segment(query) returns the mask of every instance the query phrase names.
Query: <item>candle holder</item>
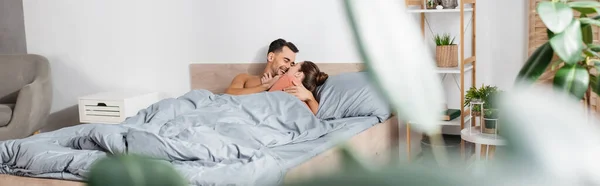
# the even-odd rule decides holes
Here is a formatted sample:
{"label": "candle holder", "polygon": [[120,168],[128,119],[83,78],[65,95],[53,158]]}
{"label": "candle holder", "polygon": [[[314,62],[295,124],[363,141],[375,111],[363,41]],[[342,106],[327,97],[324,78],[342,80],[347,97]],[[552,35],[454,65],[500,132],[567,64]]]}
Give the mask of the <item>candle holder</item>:
{"label": "candle holder", "polygon": [[[475,124],[484,122],[483,121],[483,117],[482,119],[483,114],[481,114],[482,109],[485,102],[483,100],[479,99],[473,99],[473,100],[469,102],[469,107],[471,115],[473,121],[475,121]],[[472,133],[472,129],[473,125],[469,124],[469,131],[471,135]],[[481,134],[482,132],[483,134],[483,127],[480,126],[479,129]],[[477,122],[477,119],[479,119],[479,122]]]}

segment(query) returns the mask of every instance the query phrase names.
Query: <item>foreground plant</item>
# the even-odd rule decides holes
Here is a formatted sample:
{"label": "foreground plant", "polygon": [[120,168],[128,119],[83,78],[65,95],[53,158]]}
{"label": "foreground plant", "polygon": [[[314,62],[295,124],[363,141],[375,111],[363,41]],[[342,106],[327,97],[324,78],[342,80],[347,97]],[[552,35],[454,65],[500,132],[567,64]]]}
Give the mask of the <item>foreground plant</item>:
{"label": "foreground plant", "polygon": [[175,186],[188,186],[187,182],[169,163],[135,155],[112,155],[95,162],[90,171],[89,177],[87,181],[87,186],[107,186],[111,185],[128,186],[164,185]]}
{"label": "foreground plant", "polygon": [[[553,85],[563,92],[567,93],[578,99],[586,98],[588,101],[592,91],[596,93],[600,92],[599,76],[593,73],[600,68],[600,62],[599,57],[600,45],[593,43],[592,27],[596,27],[600,26],[600,16],[588,17],[591,14],[595,14],[600,12],[600,2],[592,1],[562,1],[555,0],[540,2],[536,9],[539,16],[547,28],[547,32],[549,41],[544,44],[536,50],[529,58],[518,74],[518,82],[535,82],[551,65],[553,70],[556,67],[560,67],[556,72],[553,79]],[[578,11],[582,15],[578,18],[574,16],[574,11]],[[555,53],[560,59],[552,63]]]}

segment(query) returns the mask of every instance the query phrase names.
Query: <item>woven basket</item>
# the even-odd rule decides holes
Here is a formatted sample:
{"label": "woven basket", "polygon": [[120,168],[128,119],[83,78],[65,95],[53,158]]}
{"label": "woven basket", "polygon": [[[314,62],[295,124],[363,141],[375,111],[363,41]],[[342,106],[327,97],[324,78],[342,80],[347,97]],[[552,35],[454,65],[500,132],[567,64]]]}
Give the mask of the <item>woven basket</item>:
{"label": "woven basket", "polygon": [[441,46],[436,46],[436,56],[437,66],[440,67],[457,67],[458,65],[458,57],[457,59],[458,51],[458,46],[456,45],[445,45]]}

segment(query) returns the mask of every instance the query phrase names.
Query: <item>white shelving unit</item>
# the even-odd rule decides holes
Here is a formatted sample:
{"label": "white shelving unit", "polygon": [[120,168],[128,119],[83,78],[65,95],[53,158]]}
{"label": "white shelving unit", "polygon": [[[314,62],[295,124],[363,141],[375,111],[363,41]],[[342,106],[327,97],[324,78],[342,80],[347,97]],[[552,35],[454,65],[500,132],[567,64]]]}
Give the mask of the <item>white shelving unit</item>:
{"label": "white shelving unit", "polygon": [[[435,9],[411,9],[407,11],[410,13],[448,13],[452,12],[456,13],[460,13],[460,9],[439,9],[441,10]],[[467,12],[472,12],[473,10],[473,8],[465,8],[464,11]]]}
{"label": "white shelving unit", "polygon": [[[476,0],[458,0],[458,6],[453,9],[426,9],[425,6],[426,0],[405,0],[405,3],[408,9],[407,12],[412,13],[416,15],[420,15],[420,23],[422,35],[425,36],[426,15],[434,14],[435,15],[454,14],[458,13],[460,17],[460,24],[459,41],[458,46],[459,44],[459,62],[457,67],[444,68],[438,67],[435,71],[444,78],[449,75],[453,77],[460,92],[460,106],[464,103],[466,91],[470,88],[476,86],[476,70],[477,64],[475,47],[476,48],[475,36],[476,30]],[[474,123],[472,119],[473,117],[469,111],[468,107],[461,107],[461,116],[458,117],[450,121],[440,121],[440,126],[460,126],[461,133],[465,127]],[[469,26],[472,30],[471,42],[471,56],[465,56],[465,46],[466,30]],[[410,130],[411,121],[407,123],[406,135],[408,159],[410,160],[411,153]],[[465,87],[465,73],[471,72],[471,86],[469,87]],[[465,20],[465,15],[472,14],[471,21],[467,23]],[[464,140],[461,140],[461,154],[464,154]],[[457,80],[457,75],[460,80]]]}

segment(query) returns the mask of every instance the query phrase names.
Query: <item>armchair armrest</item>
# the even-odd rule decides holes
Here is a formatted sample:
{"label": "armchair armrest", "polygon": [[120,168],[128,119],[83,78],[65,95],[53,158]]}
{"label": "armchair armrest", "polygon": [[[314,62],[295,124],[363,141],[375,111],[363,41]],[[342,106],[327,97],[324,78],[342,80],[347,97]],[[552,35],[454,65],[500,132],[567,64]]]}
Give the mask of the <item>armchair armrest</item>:
{"label": "armchair armrest", "polygon": [[52,87],[48,62],[37,65],[37,75],[33,82],[23,87],[19,92],[11,121],[8,125],[8,130],[13,131],[10,135],[15,135],[11,138],[18,138],[31,135],[35,131],[41,129],[46,123],[52,103]]}

